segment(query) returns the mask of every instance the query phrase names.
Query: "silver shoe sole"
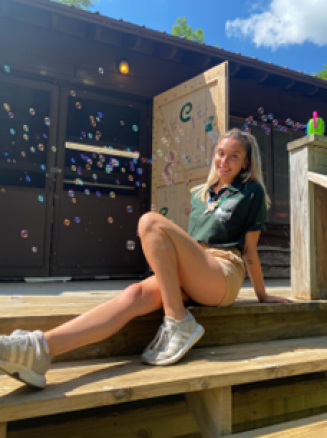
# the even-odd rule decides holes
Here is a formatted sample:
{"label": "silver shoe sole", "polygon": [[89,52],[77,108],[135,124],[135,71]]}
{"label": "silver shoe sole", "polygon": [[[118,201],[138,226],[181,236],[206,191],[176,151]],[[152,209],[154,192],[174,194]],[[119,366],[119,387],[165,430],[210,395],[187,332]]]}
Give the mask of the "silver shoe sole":
{"label": "silver shoe sole", "polygon": [[38,374],[34,372],[30,369],[23,365],[15,363],[8,362],[4,362],[0,360],[0,370],[12,377],[22,382],[35,387],[40,388],[44,388],[46,385],[46,378],[42,375]]}
{"label": "silver shoe sole", "polygon": [[147,363],[151,365],[169,365],[177,362],[201,339],[205,332],[205,329],[199,324],[198,323],[198,327],[188,339],[180,350],[173,356],[169,358],[165,359],[157,360],[159,359],[149,359],[142,357],[143,362]]}

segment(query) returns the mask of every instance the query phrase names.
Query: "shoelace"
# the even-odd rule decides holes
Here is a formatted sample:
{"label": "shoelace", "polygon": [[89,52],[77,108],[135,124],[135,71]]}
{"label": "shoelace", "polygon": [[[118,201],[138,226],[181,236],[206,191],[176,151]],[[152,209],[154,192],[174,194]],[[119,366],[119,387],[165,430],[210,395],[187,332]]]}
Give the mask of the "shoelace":
{"label": "shoelace", "polygon": [[154,339],[151,343],[149,347],[152,351],[153,352],[155,352],[157,350],[161,351],[165,340],[166,334],[167,334],[172,330],[172,326],[168,327],[164,324],[162,324],[159,328],[159,329]]}
{"label": "shoelace", "polygon": [[36,358],[39,360],[41,357],[41,351],[39,343],[35,333],[27,331],[21,330],[16,330],[9,336],[16,336],[20,339],[26,340],[24,348],[24,362],[25,362],[28,351],[29,344],[31,344],[34,348],[35,353],[36,351]]}

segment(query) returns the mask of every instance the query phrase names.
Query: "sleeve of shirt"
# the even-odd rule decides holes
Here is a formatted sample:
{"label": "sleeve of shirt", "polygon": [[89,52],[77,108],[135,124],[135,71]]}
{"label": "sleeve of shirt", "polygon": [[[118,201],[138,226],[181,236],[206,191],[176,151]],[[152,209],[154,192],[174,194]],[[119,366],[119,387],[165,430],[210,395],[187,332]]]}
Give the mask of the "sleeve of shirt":
{"label": "sleeve of shirt", "polygon": [[245,233],[252,231],[265,231],[266,229],[264,224],[266,219],[267,213],[265,194],[263,187],[259,184],[255,184],[253,191],[249,195],[251,198],[248,205],[248,212],[247,217],[244,228]]}

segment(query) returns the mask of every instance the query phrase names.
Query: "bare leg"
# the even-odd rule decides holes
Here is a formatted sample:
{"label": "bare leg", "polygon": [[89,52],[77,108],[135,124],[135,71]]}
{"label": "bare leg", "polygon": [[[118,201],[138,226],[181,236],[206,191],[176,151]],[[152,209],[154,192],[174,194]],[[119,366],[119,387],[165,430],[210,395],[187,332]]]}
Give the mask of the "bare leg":
{"label": "bare leg", "polygon": [[201,247],[198,243],[179,227],[161,215],[151,212],[142,216],[139,223],[139,231],[144,253],[157,278],[160,287],[165,314],[179,320],[183,319],[185,315],[185,309],[182,298],[181,287],[191,299],[205,305],[215,306],[220,304],[226,292],[226,281],[222,268],[216,260]]}
{"label": "bare leg", "polygon": [[[128,287],[119,295],[113,299],[104,303],[64,324],[44,333],[46,339],[52,356],[92,343],[100,341],[109,337],[118,331],[135,317],[150,313],[162,307],[162,301],[159,286],[156,278],[153,276],[149,278]],[[183,293],[183,301],[187,301],[188,297]]]}
{"label": "bare leg", "polygon": [[[92,343],[102,340],[114,334],[135,317],[146,314],[163,307],[166,315],[179,319],[183,319],[185,315],[185,308],[183,302],[190,298],[202,304],[214,306],[219,305],[225,295],[225,279],[222,269],[215,259],[194,241],[187,233],[167,219],[157,213],[148,213],[140,218],[139,230],[143,248],[145,255],[156,275],[129,287],[114,299],[102,304],[80,316],[44,334],[49,346],[50,354],[55,355]],[[182,289],[187,293],[184,295]]]}

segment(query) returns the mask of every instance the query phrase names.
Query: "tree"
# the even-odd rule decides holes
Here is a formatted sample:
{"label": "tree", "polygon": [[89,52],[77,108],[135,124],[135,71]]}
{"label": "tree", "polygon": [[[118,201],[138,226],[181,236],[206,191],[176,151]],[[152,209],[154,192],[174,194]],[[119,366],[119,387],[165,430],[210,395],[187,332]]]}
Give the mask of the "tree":
{"label": "tree", "polygon": [[[53,0],[53,1],[61,3],[68,6],[73,6],[80,9],[87,9],[94,6],[92,2],[92,0]],[[96,1],[98,0],[93,0]]]}
{"label": "tree", "polygon": [[188,40],[195,41],[200,43],[204,43],[205,40],[204,33],[203,29],[199,28],[194,31],[192,27],[191,26],[187,24],[187,20],[185,16],[182,18],[178,17],[175,24],[174,24],[172,29],[172,33],[174,36],[183,37]]}
{"label": "tree", "polygon": [[319,78],[323,79],[327,79],[327,65],[325,65],[323,69],[324,70],[318,71],[319,72],[315,75]]}

